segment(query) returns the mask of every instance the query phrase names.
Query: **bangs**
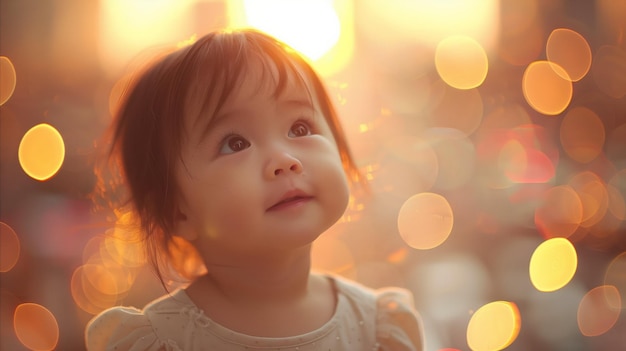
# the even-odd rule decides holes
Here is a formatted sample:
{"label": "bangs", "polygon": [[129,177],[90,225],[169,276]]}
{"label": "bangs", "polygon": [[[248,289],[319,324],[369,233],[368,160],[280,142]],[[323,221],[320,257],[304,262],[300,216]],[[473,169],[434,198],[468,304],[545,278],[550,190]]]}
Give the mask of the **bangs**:
{"label": "bangs", "polygon": [[188,58],[198,69],[192,77],[192,82],[187,94],[185,114],[191,118],[193,129],[201,128],[203,138],[211,128],[225,103],[229,98],[241,85],[246,78],[254,74],[258,77],[256,90],[271,89],[273,97],[278,97],[283,93],[291,80],[299,88],[303,88],[311,99],[311,92],[304,74],[299,67],[302,60],[297,53],[282,43],[251,31],[243,32],[226,32],[218,33],[205,43],[197,42],[188,54]]}

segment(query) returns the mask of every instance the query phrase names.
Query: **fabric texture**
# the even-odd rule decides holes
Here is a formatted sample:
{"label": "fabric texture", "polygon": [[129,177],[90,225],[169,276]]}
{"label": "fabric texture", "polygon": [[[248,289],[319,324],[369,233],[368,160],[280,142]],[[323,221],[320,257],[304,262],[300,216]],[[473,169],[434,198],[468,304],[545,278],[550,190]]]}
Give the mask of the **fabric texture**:
{"label": "fabric texture", "polygon": [[259,337],[242,334],[215,323],[199,309],[182,289],[151,302],[142,310],[130,307],[115,307],[104,311],[89,322],[86,329],[86,346],[89,351],[117,350],[143,351],[256,350],[390,350],[397,351],[422,349],[422,340],[420,320],[413,307],[412,295],[407,290],[396,288],[370,289],[356,283],[337,277],[331,277],[337,289],[337,305],[333,317],[318,329],[305,334],[289,337],[273,338]]}

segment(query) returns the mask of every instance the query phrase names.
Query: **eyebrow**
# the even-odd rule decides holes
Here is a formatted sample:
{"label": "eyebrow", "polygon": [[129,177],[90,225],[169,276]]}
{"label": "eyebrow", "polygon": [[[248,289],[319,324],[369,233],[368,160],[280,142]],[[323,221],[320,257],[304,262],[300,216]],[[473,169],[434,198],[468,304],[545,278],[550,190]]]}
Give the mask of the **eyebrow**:
{"label": "eyebrow", "polygon": [[[242,115],[250,112],[246,109],[237,108],[224,112],[220,112],[215,115],[214,118],[205,125],[204,130],[197,141],[199,145],[205,140],[211,129],[212,129],[228,120],[230,116]],[[279,97],[276,101],[280,105],[284,105],[293,108],[305,108],[315,112],[316,109],[312,100],[314,97],[296,96],[284,98]]]}
{"label": "eyebrow", "polygon": [[285,99],[278,99],[278,103],[290,106],[299,107],[303,107],[308,108],[313,110],[314,109],[314,105],[311,98],[298,97],[290,98],[292,97]]}

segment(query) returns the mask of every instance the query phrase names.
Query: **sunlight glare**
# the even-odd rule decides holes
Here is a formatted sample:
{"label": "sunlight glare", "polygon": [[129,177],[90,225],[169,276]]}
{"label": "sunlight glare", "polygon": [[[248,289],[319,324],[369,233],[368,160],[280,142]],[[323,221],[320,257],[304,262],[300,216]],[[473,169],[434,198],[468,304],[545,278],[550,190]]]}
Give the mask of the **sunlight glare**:
{"label": "sunlight glare", "polygon": [[332,5],[332,1],[326,0],[293,1],[285,0],[244,0],[244,8],[249,25],[255,27],[275,36],[313,60],[317,60],[337,44],[340,36],[340,23],[337,14]]}

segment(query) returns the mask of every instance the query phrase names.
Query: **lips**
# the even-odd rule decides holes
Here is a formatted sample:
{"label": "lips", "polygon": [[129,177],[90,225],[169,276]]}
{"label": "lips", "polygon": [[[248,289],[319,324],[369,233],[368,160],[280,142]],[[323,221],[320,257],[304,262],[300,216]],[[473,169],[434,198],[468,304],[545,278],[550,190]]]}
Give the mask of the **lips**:
{"label": "lips", "polygon": [[300,190],[292,190],[285,193],[271,206],[266,211],[273,211],[296,207],[311,200],[313,197],[304,192]]}

